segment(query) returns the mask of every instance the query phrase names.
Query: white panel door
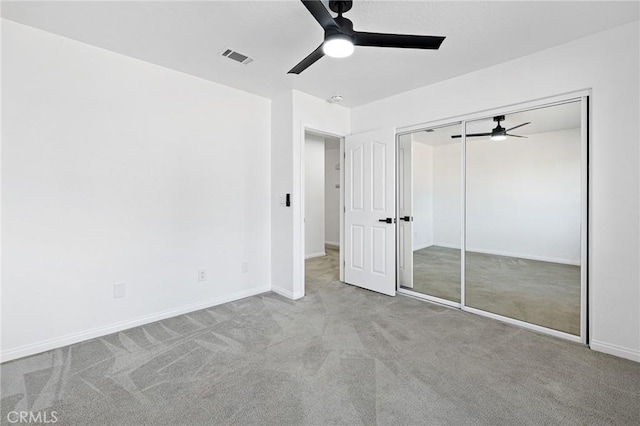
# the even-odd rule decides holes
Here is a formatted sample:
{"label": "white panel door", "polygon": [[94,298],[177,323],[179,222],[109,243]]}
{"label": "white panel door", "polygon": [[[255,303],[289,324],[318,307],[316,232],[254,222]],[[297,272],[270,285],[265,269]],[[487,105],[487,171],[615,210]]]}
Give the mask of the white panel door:
{"label": "white panel door", "polygon": [[344,217],[345,235],[345,263],[344,274],[345,282],[374,291],[393,296],[396,292],[395,248],[396,244],[395,231],[395,129],[389,128],[345,137],[345,213]]}
{"label": "white panel door", "polygon": [[413,211],[413,207],[412,150],[412,135],[403,135],[399,137],[398,146],[398,281],[400,286],[413,289],[413,224],[412,219]]}

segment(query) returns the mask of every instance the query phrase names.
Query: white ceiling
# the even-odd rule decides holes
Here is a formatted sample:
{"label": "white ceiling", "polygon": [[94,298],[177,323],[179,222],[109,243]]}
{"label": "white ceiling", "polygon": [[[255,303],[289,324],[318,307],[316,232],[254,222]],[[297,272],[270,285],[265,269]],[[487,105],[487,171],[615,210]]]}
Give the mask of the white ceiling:
{"label": "white ceiling", "polygon": [[[528,135],[580,128],[581,122],[581,102],[570,102],[552,106],[533,109],[505,115],[505,120],[500,122],[503,127],[508,129],[527,122],[531,123],[508,133],[524,136]],[[431,133],[422,130],[411,134],[412,141],[432,146],[437,146],[461,142],[461,139],[452,139],[451,135],[460,135],[462,130],[460,123],[436,128]],[[487,118],[473,121],[467,123],[467,134],[490,132],[496,125],[491,116]],[[476,137],[471,140],[486,140],[490,137]]]}
{"label": "white ceiling", "polygon": [[[300,1],[213,1],[197,2],[184,0],[170,2],[128,1],[2,2],[2,17],[123,54],[267,97],[288,89],[297,89],[325,100],[337,92],[344,95],[343,105],[353,107],[500,63],[639,19],[639,3],[635,1],[618,2],[608,1],[508,1],[386,1],[356,0],[352,10],[345,15],[353,21],[355,29],[363,31],[442,35],[447,37],[438,51],[360,47],[347,59],[323,58],[300,75],[287,75],[289,70],[322,42],[323,31]],[[250,65],[242,65],[218,56],[227,46],[256,59]]]}

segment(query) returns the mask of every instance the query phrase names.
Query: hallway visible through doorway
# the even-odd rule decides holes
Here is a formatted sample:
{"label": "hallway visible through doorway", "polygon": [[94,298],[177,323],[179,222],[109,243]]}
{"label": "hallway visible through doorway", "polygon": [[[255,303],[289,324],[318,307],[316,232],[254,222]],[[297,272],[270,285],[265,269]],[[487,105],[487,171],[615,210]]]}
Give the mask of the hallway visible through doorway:
{"label": "hallway visible through doorway", "polygon": [[316,287],[339,281],[339,247],[331,245],[326,245],[325,248],[326,256],[318,257],[305,260],[305,276],[306,292],[313,292]]}
{"label": "hallway visible through doorway", "polygon": [[340,170],[340,139],[314,132],[306,131],[305,135],[304,164],[304,216],[305,236],[304,240],[305,268],[305,280],[307,284],[334,281],[339,281],[340,271],[340,204],[341,192],[340,185],[341,181]]}

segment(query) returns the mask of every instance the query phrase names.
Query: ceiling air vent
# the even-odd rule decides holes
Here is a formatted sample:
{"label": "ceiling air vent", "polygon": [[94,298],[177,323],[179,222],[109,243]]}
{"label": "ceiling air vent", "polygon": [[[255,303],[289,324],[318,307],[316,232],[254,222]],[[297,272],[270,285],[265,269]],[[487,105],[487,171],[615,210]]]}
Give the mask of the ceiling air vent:
{"label": "ceiling air vent", "polygon": [[231,49],[227,49],[220,55],[227,58],[243,64],[246,65],[252,62],[254,60],[253,59],[243,54],[238,52]]}

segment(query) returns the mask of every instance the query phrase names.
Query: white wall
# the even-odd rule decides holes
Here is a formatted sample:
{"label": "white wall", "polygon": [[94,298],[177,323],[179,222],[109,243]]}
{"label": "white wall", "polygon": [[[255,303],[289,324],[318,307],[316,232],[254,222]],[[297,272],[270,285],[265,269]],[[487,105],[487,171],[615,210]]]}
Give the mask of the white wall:
{"label": "white wall", "polygon": [[[2,24],[2,214],[2,361],[7,360],[270,289],[270,101],[250,94],[4,20]],[[113,284],[126,282],[126,298],[113,299]],[[207,282],[198,282],[197,269],[207,268]],[[242,262],[248,262],[248,273],[241,273]]]}
{"label": "white wall", "polygon": [[340,149],[339,140],[333,140],[325,138],[325,243],[330,245],[339,246],[340,238],[340,188],[335,186],[340,184],[340,170],[335,168],[340,165]]}
{"label": "white wall", "polygon": [[[273,290],[288,297],[293,297],[292,289],[293,277],[293,207],[287,207],[284,202],[286,194],[293,194],[293,96],[291,91],[272,98],[271,113],[271,236],[271,266],[272,270],[271,281]],[[292,199],[293,206],[298,205],[298,199]]]}
{"label": "white wall", "polygon": [[422,143],[412,142],[412,165],[413,187],[413,214],[414,218],[413,225],[413,251],[432,246],[433,244],[433,147]]}
{"label": "white wall", "polygon": [[317,257],[326,255],[325,249],[325,143],[324,139],[307,133],[305,136],[305,201],[305,258]]}
{"label": "white wall", "polygon": [[638,118],[640,114],[639,84],[640,66],[640,30],[636,22],[446,81],[387,98],[352,110],[352,129],[354,133],[387,126],[406,126],[435,121],[584,89],[592,88],[590,145],[589,240],[590,335],[591,348],[640,361],[640,244],[640,159]]}

